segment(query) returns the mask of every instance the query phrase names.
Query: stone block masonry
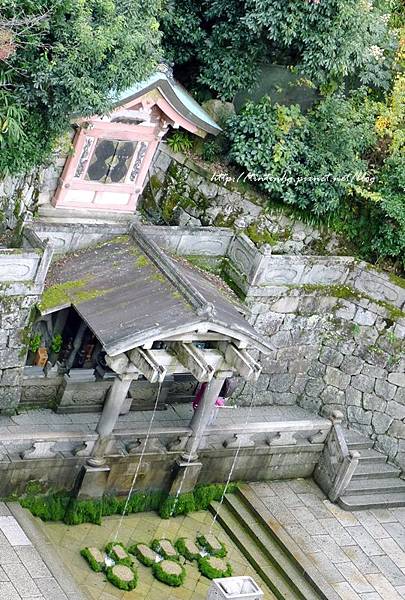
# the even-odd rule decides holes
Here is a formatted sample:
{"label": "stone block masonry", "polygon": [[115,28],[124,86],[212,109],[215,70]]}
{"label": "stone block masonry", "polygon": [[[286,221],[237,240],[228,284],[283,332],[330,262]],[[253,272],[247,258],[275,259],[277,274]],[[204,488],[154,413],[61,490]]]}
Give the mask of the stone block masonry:
{"label": "stone block masonry", "polygon": [[[295,404],[321,414],[328,414],[335,409],[342,411],[349,426],[369,436],[375,441],[375,446],[405,470],[405,351],[404,318],[399,316],[395,320],[389,307],[348,294],[339,298],[341,290],[327,287],[309,291],[304,288],[278,288],[278,293],[271,297],[253,298],[249,300],[254,325],[262,333],[269,336],[274,346],[273,355],[263,360],[263,371],[255,391],[248,383],[239,388],[237,402],[246,405],[250,403],[254,394],[256,404]],[[354,317],[362,314],[361,322]]]}

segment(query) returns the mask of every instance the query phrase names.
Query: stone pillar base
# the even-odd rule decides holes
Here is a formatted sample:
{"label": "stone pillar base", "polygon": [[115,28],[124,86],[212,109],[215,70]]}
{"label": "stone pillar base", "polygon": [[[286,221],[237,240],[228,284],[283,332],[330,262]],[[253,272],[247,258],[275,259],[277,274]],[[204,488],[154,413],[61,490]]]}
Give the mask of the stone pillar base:
{"label": "stone pillar base", "polygon": [[181,488],[181,493],[185,493],[193,491],[197,483],[202,467],[202,462],[194,461],[189,463],[180,459],[176,462],[174,478],[170,490],[170,495],[175,496]]}
{"label": "stone pillar base", "polygon": [[82,468],[76,480],[73,496],[79,499],[99,499],[104,495],[110,470],[109,466],[93,467],[86,465],[82,467]]}

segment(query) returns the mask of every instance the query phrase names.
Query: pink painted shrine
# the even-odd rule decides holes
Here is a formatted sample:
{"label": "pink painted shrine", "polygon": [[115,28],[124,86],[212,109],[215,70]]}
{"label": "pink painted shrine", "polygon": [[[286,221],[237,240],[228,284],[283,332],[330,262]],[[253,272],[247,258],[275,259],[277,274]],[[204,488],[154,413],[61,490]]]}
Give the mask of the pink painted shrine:
{"label": "pink painted shrine", "polygon": [[131,212],[136,211],[137,201],[143,189],[148,170],[161,140],[170,127],[176,128],[181,127],[194,134],[204,137],[209,133],[216,135],[221,129],[190,95],[169,75],[162,72],[156,72],[146,81],[135,86],[123,94],[110,114],[79,119],[75,122],[78,128],[73,141],[74,152],[67,160],[52,203],[57,208],[83,209],[92,210]]}

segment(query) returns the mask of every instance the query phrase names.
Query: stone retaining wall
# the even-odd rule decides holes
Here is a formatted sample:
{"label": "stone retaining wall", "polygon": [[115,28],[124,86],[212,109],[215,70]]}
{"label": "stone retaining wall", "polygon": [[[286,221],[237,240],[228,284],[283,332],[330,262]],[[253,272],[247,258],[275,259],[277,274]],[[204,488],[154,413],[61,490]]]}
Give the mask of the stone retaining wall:
{"label": "stone retaining wall", "polygon": [[323,414],[330,409],[338,409],[342,411],[349,426],[370,436],[378,447],[405,470],[405,319],[395,320],[388,309],[367,299],[345,297],[333,296],[329,287],[310,292],[298,288],[282,291],[272,297],[253,298],[249,302],[252,312],[252,322],[259,331],[269,337],[274,347],[272,355],[263,359],[263,373],[254,389],[248,382],[241,387],[237,401],[249,405],[255,393],[255,403],[270,404],[297,404],[304,408]]}
{"label": "stone retaining wall", "polygon": [[[322,232],[296,219],[274,210],[268,210],[268,198],[252,189],[233,182],[228,184],[220,173],[211,172],[203,168],[181,154],[174,154],[163,142],[152,166],[150,179],[143,194],[142,207],[150,216],[161,224],[195,227],[202,226],[228,226],[240,231],[246,230],[249,225],[253,226],[252,236],[260,240],[271,244],[274,254],[334,254],[343,244],[337,237],[329,232]],[[264,231],[271,235],[264,236]]]}

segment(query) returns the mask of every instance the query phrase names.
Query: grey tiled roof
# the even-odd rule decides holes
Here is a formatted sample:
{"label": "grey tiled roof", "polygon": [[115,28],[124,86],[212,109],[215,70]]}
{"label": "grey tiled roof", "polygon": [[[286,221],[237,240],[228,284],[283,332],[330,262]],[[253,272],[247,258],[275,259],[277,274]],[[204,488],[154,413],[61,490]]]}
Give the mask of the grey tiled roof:
{"label": "grey tiled roof", "polygon": [[[249,346],[254,346],[265,352],[269,351],[269,342],[250,325],[236,305],[222,294],[216,285],[203,274],[188,264],[180,263],[168,257],[158,246],[147,237],[139,226],[133,226],[130,236],[122,236],[88,249],[66,256],[53,265],[46,284],[46,288],[70,282],[78,282],[72,286],[66,285],[67,301],[60,302],[58,306],[71,304],[87,323],[109,354],[114,355],[144,344],[151,340],[164,339],[179,332],[194,331],[199,324],[209,323],[208,329],[247,342]],[[44,312],[52,312],[57,309],[56,305]]]}

